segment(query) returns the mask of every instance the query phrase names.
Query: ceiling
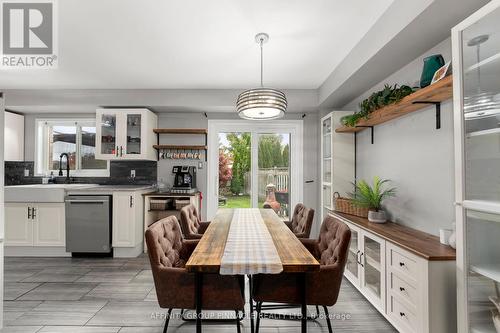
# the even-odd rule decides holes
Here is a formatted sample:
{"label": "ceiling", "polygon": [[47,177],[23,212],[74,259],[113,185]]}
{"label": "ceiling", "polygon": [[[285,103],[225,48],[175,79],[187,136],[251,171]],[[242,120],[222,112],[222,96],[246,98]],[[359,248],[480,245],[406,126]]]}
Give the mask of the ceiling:
{"label": "ceiling", "polygon": [[182,0],[168,1],[146,0],[107,0],[103,1],[65,0],[59,2],[59,68],[55,70],[9,70],[0,72],[0,88],[7,89],[243,89],[259,84],[259,49],[254,40],[255,34],[262,31],[270,34],[270,41],[264,47],[265,65],[265,85],[288,89],[317,89],[384,12],[394,0],[308,0],[252,0]]}

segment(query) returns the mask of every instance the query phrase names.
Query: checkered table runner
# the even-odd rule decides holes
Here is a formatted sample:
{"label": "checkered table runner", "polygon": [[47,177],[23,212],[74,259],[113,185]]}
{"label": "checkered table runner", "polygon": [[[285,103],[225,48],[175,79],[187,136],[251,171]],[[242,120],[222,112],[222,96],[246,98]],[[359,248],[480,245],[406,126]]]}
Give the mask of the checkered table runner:
{"label": "checkered table runner", "polygon": [[223,256],[221,260],[220,274],[225,275],[240,275],[266,273],[267,274],[277,274],[283,271],[283,267],[279,255],[275,247],[274,243],[258,208],[252,208],[250,209],[235,209],[228,234]]}

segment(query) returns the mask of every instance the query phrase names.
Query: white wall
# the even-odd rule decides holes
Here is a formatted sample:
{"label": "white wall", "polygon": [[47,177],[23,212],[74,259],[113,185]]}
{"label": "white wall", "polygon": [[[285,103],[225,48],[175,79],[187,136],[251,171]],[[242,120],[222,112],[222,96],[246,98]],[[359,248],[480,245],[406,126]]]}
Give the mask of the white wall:
{"label": "white wall", "polygon": [[[388,200],[385,205],[391,219],[399,223],[436,235],[440,227],[449,227],[454,220],[454,182],[452,101],[448,100],[442,104],[441,130],[435,130],[435,108],[430,107],[375,127],[375,137],[374,144],[370,144],[370,130],[357,133],[357,178],[371,180],[375,175],[392,180],[398,191],[396,198]],[[385,83],[416,85],[419,80],[423,64],[422,59],[428,55],[441,53],[447,62],[451,57],[451,43],[449,38],[442,42],[343,107],[346,110],[359,110],[358,104],[373,92],[381,89]]]}

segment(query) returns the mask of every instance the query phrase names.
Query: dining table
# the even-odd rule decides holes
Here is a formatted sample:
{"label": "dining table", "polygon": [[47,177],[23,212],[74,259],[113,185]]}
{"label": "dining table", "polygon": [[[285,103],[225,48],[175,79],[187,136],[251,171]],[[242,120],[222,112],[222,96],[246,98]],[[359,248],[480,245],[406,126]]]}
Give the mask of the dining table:
{"label": "dining table", "polygon": [[[320,270],[320,264],[288,227],[280,217],[271,209],[245,208],[237,208],[235,209],[219,209],[186,264],[186,269],[195,274],[196,314],[196,332],[201,333],[201,314],[203,279],[204,274],[244,275],[251,276],[257,274],[272,274],[291,273],[298,274],[298,286],[301,296],[301,332],[305,333],[307,329],[306,278],[306,273]],[[251,327],[253,333],[253,302],[250,282],[250,297]]]}

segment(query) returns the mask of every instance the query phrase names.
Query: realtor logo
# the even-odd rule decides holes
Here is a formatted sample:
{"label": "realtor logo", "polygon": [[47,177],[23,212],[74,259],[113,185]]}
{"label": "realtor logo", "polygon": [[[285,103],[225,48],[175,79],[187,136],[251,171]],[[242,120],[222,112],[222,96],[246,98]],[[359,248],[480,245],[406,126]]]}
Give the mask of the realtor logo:
{"label": "realtor logo", "polygon": [[35,0],[31,2],[24,2],[12,0],[0,0],[1,10],[1,45],[2,55],[1,68],[57,68],[56,41],[57,43],[56,26],[55,3],[53,0]]}

